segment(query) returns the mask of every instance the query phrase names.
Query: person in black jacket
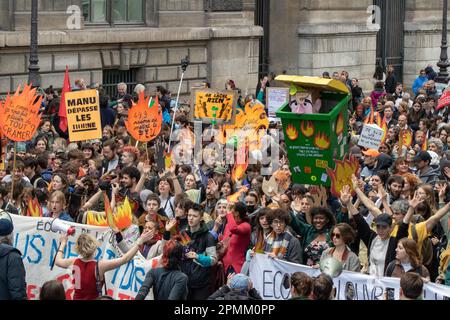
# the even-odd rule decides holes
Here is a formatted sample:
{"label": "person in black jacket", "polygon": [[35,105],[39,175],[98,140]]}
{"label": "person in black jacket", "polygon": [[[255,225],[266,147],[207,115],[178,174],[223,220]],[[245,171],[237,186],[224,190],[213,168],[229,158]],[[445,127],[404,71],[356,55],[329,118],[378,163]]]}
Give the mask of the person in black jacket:
{"label": "person in black jacket", "polygon": [[390,94],[394,94],[397,82],[396,76],[395,74],[395,70],[393,65],[388,65],[388,68],[385,83],[385,88],[386,92]]}
{"label": "person in black jacket", "polygon": [[205,300],[211,293],[210,291],[211,267],[217,263],[216,242],[203,220],[203,210],[198,204],[194,204],[188,211],[188,226],[187,231],[181,233],[183,239],[187,242],[185,250],[185,258],[182,263],[182,270],[189,278],[188,286],[189,290],[188,300]]}
{"label": "person in black jacket", "polygon": [[9,217],[0,218],[0,300],[26,300],[27,296],[26,292],[25,269],[23,264],[21,252],[12,246],[12,240],[13,225]]}
{"label": "person in black jacket", "polygon": [[138,300],[144,300],[148,294],[150,289],[153,288],[154,300],[186,300],[188,292],[187,283],[188,285],[188,276],[180,271],[183,254],[183,246],[175,240],[169,240],[164,246],[162,260],[161,262],[162,266],[161,268],[152,269],[147,273],[144,281],[135,299]]}
{"label": "person in black jacket", "polygon": [[231,274],[229,275],[227,284],[220,288],[207,299],[209,300],[262,300],[262,299],[259,293],[253,286],[251,281],[249,277],[243,274],[239,273],[240,274]]}

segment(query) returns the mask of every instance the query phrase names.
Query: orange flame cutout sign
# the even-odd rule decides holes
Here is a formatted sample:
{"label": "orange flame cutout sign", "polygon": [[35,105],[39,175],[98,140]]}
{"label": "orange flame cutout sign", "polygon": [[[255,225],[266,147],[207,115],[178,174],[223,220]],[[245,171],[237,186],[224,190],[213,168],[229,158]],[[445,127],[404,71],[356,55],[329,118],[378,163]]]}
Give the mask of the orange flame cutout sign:
{"label": "orange flame cutout sign", "polygon": [[132,222],[132,211],[131,206],[129,202],[128,197],[126,197],[124,203],[120,206],[117,207],[117,212],[114,216],[114,223],[117,227],[119,230],[123,230],[131,226]]}
{"label": "orange flame cutout sign", "polygon": [[32,199],[30,198],[28,202],[27,211],[27,216],[34,217],[41,217],[43,216],[43,212],[42,208],[39,203],[36,197]]}
{"label": "orange flame cutout sign", "polygon": [[303,135],[308,138],[312,137],[314,133],[314,126],[312,122],[313,121],[301,121],[300,128]]}
{"label": "orange flame cutout sign", "polygon": [[87,225],[99,226],[104,227],[108,227],[108,223],[104,215],[104,212],[90,211],[88,211],[87,214]]}
{"label": "orange flame cutout sign", "polygon": [[330,141],[326,135],[327,134],[323,133],[318,132],[314,139],[314,145],[320,149],[325,150],[329,148],[330,146]]}
{"label": "orange flame cutout sign", "polygon": [[248,188],[246,186],[242,186],[239,191],[238,191],[231,195],[227,197],[227,201],[231,203],[235,203],[238,202],[239,199],[242,194],[248,191]]}
{"label": "orange flame cutout sign", "polygon": [[343,132],[344,128],[344,119],[342,111],[338,116],[336,122],[336,130],[335,128],[336,133],[338,136]]}
{"label": "orange flame cutout sign", "polygon": [[103,193],[105,208],[106,219],[109,226],[113,229],[115,229],[116,225],[115,226],[114,216],[110,203],[108,196],[106,192],[103,192]]}
{"label": "orange flame cutout sign", "polygon": [[346,157],[342,160],[335,160],[336,166],[334,170],[327,168],[327,173],[330,177],[331,181],[331,187],[330,191],[332,195],[336,197],[340,197],[340,192],[345,185],[350,185],[352,196],[355,192],[352,186],[351,176],[357,172],[359,168],[359,162],[355,157],[351,156],[348,158]]}
{"label": "orange flame cutout sign", "polygon": [[134,139],[141,142],[148,142],[157,137],[161,130],[162,120],[162,114],[158,107],[159,103],[156,96],[155,101],[151,107],[149,107],[149,103],[150,97],[144,98],[144,92],[139,93],[139,99],[136,105],[133,101],[133,107],[129,111],[127,120],[125,123],[127,129]]}
{"label": "orange flame cutout sign", "polygon": [[289,124],[286,128],[286,135],[289,139],[293,141],[297,139],[298,137],[298,131],[293,124]]}
{"label": "orange flame cutout sign", "polygon": [[[246,145],[240,148],[240,149],[237,154],[235,164],[232,170],[231,177],[232,181],[235,183],[243,178],[244,175],[249,163],[248,162],[248,156],[249,150],[247,142]],[[239,155],[244,155],[245,159],[244,163],[241,163],[237,160],[240,158]]]}
{"label": "orange flame cutout sign", "polygon": [[7,138],[13,141],[27,141],[32,139],[40,123],[40,116],[38,113],[41,105],[42,97],[37,98],[36,89],[31,89],[31,85],[25,85],[21,94],[19,94],[20,90],[20,84],[12,98],[8,93],[6,100],[2,103],[0,101],[0,129]]}

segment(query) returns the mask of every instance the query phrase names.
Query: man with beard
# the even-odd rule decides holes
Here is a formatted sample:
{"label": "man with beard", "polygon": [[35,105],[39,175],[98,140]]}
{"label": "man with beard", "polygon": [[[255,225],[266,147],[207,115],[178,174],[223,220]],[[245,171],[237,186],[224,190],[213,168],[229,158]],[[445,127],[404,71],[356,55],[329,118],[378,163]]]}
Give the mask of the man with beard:
{"label": "man with beard", "polygon": [[144,165],[141,173],[137,168],[133,167],[127,167],[120,171],[119,177],[120,179],[120,190],[117,191],[116,196],[116,202],[122,202],[128,196],[133,213],[138,217],[144,212],[140,198],[140,193],[143,187],[146,175],[150,172],[151,166],[149,165]]}
{"label": "man with beard", "polygon": [[377,150],[373,149],[369,149],[366,151],[361,151],[364,155],[364,166],[360,174],[363,179],[370,177],[373,175],[375,167],[376,167],[377,158],[380,154]]}
{"label": "man with beard", "polygon": [[102,175],[115,169],[120,166],[120,160],[118,155],[117,154],[117,146],[114,140],[112,139],[110,140],[109,140],[104,143],[102,152],[105,159],[103,160],[102,165]]}

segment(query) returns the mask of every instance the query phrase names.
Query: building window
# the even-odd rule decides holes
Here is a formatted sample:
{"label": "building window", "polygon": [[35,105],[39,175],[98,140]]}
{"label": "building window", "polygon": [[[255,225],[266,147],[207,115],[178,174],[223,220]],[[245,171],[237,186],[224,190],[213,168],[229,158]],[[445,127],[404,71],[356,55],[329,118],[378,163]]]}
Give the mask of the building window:
{"label": "building window", "polygon": [[111,97],[115,97],[117,94],[117,84],[123,82],[127,84],[127,93],[132,94],[135,87],[137,83],[136,77],[138,69],[136,68],[132,68],[129,70],[124,71],[115,69],[109,69],[103,70],[103,83],[102,85],[105,90],[105,93]]}
{"label": "building window", "polygon": [[144,4],[144,0],[83,0],[83,14],[86,23],[96,24],[100,23],[117,24],[139,24],[143,23]]}

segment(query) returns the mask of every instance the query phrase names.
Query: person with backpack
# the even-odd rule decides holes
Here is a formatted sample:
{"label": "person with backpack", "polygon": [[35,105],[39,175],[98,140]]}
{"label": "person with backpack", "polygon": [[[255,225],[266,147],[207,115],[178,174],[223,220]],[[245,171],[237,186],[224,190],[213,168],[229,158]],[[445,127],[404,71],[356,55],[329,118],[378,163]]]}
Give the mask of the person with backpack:
{"label": "person with backpack", "polygon": [[407,272],[411,272],[419,274],[425,282],[430,282],[430,275],[428,269],[422,264],[419,256],[418,251],[417,243],[413,240],[406,238],[402,238],[398,243],[396,250],[396,258],[394,261],[390,262],[385,271],[385,276],[390,277],[396,277],[401,278],[402,275]]}

